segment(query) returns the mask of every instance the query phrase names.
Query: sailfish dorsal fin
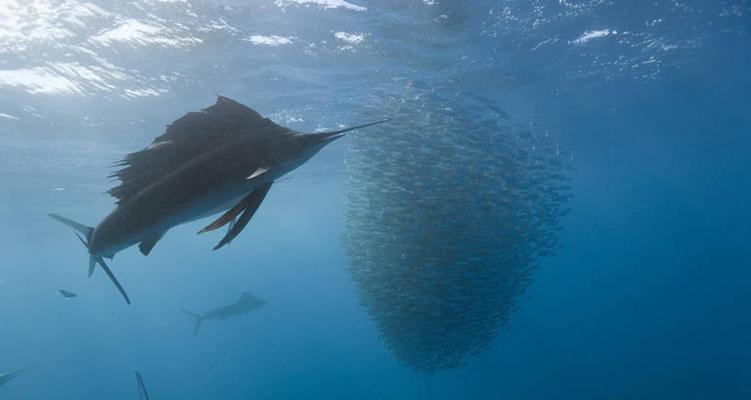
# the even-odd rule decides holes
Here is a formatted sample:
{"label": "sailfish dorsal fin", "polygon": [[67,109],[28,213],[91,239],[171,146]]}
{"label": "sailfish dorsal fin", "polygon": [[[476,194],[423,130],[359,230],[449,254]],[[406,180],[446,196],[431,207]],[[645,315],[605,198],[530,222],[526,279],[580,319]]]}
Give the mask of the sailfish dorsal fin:
{"label": "sailfish dorsal fin", "polygon": [[121,180],[121,184],[111,189],[109,193],[116,198],[119,204],[141,191],[168,173],[178,168],[195,157],[240,136],[253,135],[261,136],[288,133],[289,130],[278,125],[247,106],[225,97],[219,96],[215,104],[200,111],[188,113],[167,126],[166,131],[158,137],[145,149],[129,154],[115,166],[123,167],[109,176]]}

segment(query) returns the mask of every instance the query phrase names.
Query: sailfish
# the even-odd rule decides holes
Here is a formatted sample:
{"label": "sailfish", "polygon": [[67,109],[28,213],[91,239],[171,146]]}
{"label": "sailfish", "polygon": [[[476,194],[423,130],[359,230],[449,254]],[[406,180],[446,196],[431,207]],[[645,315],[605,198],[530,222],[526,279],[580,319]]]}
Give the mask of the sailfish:
{"label": "sailfish", "polygon": [[118,203],[113,211],[93,228],[56,214],[49,216],[71,227],[89,253],[89,277],[98,265],[112,281],[129,305],[130,298],[104,259],[112,259],[117,252],[136,244],[144,255],[148,255],[168,230],[178,225],[220,213],[219,217],[198,232],[205,233],[229,225],[228,232],[213,249],[216,250],[228,244],[241,233],[263,201],[275,180],[303,164],[325,146],[352,130],[386,122],[387,119],[339,130],[306,134],[278,125],[247,106],[220,95],[215,104],[200,111],[188,113],[167,126],[166,131],[144,149],[130,154],[115,165],[120,168],[109,177],[119,179],[122,183],[108,191]]}

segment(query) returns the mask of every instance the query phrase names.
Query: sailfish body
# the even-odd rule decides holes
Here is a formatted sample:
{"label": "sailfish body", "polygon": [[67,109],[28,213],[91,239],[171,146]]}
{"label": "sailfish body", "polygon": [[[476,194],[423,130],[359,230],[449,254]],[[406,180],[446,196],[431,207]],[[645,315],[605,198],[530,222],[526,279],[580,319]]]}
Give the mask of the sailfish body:
{"label": "sailfish body", "polygon": [[195,324],[193,332],[196,336],[203,321],[210,320],[223,320],[227,318],[238,316],[255,310],[264,305],[265,301],[256,297],[249,293],[243,292],[237,301],[229,305],[219,307],[206,313],[202,316],[186,310],[183,311],[195,319]]}
{"label": "sailfish body", "polygon": [[188,113],[168,126],[165,133],[158,137],[145,149],[128,155],[118,165],[123,167],[111,176],[121,180],[121,184],[108,192],[117,199],[117,207],[95,227],[91,228],[55,214],[49,216],[74,228],[90,254],[89,275],[97,264],[108,274],[129,304],[129,298],[103,259],[112,257],[118,252],[137,243],[143,255],[148,255],[154,246],[167,231],[174,226],[225,211],[219,218],[198,233],[206,232],[230,224],[230,229],[214,250],[227,244],[241,232],[260,205],[275,180],[303,164],[327,144],[340,137],[347,131],[378,123],[383,121],[337,131],[311,134],[303,134],[278,125],[249,108],[233,100],[220,96],[214,105],[198,112]]}

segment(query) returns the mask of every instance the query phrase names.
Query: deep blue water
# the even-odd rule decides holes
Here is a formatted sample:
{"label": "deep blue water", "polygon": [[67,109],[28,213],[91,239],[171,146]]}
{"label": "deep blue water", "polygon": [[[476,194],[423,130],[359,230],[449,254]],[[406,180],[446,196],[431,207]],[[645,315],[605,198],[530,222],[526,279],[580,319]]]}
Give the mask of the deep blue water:
{"label": "deep blue water", "polygon": [[[602,0],[468,1],[366,0],[143,1],[117,5],[106,2],[0,1],[0,253],[0,372],[35,367],[0,388],[0,399],[137,399],[133,369],[142,372],[152,399],[497,399],[715,399],[751,398],[751,261],[751,45],[751,4],[747,1],[632,1]],[[392,135],[438,126],[459,129],[435,116],[441,108],[475,123],[473,130],[500,119],[509,126],[533,126],[560,146],[570,192],[563,206],[569,210],[557,223],[553,254],[536,259],[529,281],[488,350],[467,358],[465,366],[420,373],[389,350],[352,277],[347,235],[351,195],[363,189],[350,177],[362,156],[365,135],[379,132],[363,130],[335,143],[275,185],[246,230],[228,247],[211,252],[221,234],[195,236],[208,219],[173,228],[146,258],[131,247],[110,263],[134,301],[127,307],[101,271],[87,279],[85,251],[68,229],[46,217],[52,211],[93,226],[115,206],[110,196],[112,163],[145,146],[180,115],[212,105],[218,93],[239,100],[279,123],[301,131],[315,131],[392,116]],[[245,290],[269,302],[257,311],[220,322],[208,320],[194,338],[192,321],[181,310],[205,311],[232,302]],[[502,113],[492,115],[475,106],[478,97]],[[444,178],[461,190],[465,178],[458,174]],[[455,208],[466,210],[474,198],[471,190]],[[65,301],[57,289],[76,291],[80,297]],[[467,249],[483,239],[468,237]]]}

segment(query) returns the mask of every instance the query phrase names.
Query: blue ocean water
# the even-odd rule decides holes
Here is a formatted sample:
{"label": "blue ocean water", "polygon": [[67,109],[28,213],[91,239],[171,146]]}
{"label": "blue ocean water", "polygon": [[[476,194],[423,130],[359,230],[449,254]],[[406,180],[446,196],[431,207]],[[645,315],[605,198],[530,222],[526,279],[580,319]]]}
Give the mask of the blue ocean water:
{"label": "blue ocean water", "polygon": [[[357,0],[158,1],[113,2],[0,0],[0,242],[0,373],[34,367],[0,386],[0,399],[138,399],[133,369],[142,373],[152,399],[498,399],[667,399],[749,398],[751,394],[751,272],[751,205],[751,3],[747,1],[697,1],[535,0],[531,1]],[[524,137],[527,133],[543,141],[504,141],[504,151],[537,154],[540,143],[550,144],[565,166],[557,206],[567,210],[549,221],[555,233],[541,244],[528,239],[528,229],[543,225],[535,219],[515,231],[523,239],[507,249],[551,248],[551,252],[531,257],[523,272],[502,275],[502,282],[519,282],[486,349],[462,359],[463,365],[420,372],[399,349],[420,348],[378,322],[391,317],[388,300],[362,288],[400,285],[387,275],[358,276],[358,265],[382,263],[384,272],[400,263],[368,247],[357,212],[377,202],[413,199],[375,178],[396,174],[420,182],[422,170],[436,170],[454,222],[485,220],[475,202],[509,201],[508,207],[528,216],[537,204],[506,195],[536,190],[521,168],[505,172],[496,192],[481,185],[496,185],[496,149],[485,140]],[[218,93],[242,102],[282,125],[307,133],[391,117],[388,127],[351,133],[275,184],[246,230],[225,249],[210,251],[222,234],[194,235],[209,219],[173,228],[146,258],[131,247],[109,262],[134,301],[127,307],[101,270],[86,278],[87,254],[70,230],[45,216],[51,211],[93,226],[112,210],[113,163],[142,148],[181,115],[213,105]],[[202,312],[233,302],[246,290],[268,302],[260,310],[223,321],[207,321],[193,337],[193,322],[182,310]],[[473,321],[498,308],[488,300],[503,292],[470,287],[464,292],[473,307],[459,310]],[[500,219],[497,231],[463,236],[464,255],[509,231]],[[427,244],[410,241],[404,228],[373,226],[414,255]],[[445,334],[451,347],[477,334],[473,326],[457,326]],[[406,221],[425,209],[402,206],[384,209]],[[401,162],[373,171],[366,167],[376,155]],[[454,150],[442,139],[480,136]],[[415,286],[405,285],[395,302],[414,295]],[[57,289],[71,290],[80,296],[66,301]],[[442,302],[441,291],[419,294]],[[426,326],[397,321],[407,331]],[[428,189],[414,196],[431,198]],[[408,318],[422,321],[417,310]]]}

